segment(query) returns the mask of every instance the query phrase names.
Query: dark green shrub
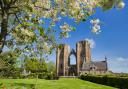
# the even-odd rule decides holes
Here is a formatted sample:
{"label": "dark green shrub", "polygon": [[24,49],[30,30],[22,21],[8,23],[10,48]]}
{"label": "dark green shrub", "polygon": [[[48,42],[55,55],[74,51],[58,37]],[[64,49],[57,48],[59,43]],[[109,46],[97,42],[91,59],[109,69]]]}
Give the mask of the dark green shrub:
{"label": "dark green shrub", "polygon": [[46,79],[50,80],[53,79],[53,74],[49,73],[47,73],[47,75]]}
{"label": "dark green shrub", "polygon": [[47,75],[47,73],[43,72],[45,73],[39,73],[38,76],[39,79],[46,79]]}
{"label": "dark green shrub", "polygon": [[26,76],[23,77],[27,78],[31,78],[29,79],[33,78],[31,79],[36,78],[37,78],[37,74],[36,73],[32,73]]}
{"label": "dark green shrub", "polygon": [[128,89],[128,77],[123,77],[111,76],[103,75],[105,76],[100,76],[94,75],[96,76],[92,75],[82,75],[79,77],[83,80],[86,80],[92,82],[101,84],[110,86],[115,87],[122,89]]}

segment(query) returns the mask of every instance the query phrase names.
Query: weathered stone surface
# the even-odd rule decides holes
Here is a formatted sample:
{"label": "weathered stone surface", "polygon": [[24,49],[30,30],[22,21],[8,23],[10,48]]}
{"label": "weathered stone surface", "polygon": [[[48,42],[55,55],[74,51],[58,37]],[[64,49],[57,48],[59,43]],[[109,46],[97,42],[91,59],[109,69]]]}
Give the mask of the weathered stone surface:
{"label": "weathered stone surface", "polygon": [[56,51],[56,65],[57,71],[56,69],[57,73],[57,76],[66,76],[68,73],[67,69],[68,67],[68,58],[70,50],[70,47],[69,46],[65,44],[60,44],[62,45],[59,45]]}

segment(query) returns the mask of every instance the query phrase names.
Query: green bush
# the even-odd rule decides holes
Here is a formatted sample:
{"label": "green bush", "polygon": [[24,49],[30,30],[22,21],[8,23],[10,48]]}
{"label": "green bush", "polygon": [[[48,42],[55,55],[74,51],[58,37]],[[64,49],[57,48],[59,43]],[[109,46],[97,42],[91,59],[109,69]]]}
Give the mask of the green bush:
{"label": "green bush", "polygon": [[16,68],[18,69],[14,68],[16,69],[6,69],[0,70],[0,78],[13,78],[14,79],[21,78],[22,74],[21,76],[21,72],[20,69]]}
{"label": "green bush", "polygon": [[54,75],[50,73],[46,72],[42,73],[32,73],[29,75],[22,77],[25,78],[30,78],[31,79],[39,77],[37,78],[41,79],[48,79],[49,80],[54,79]]}
{"label": "green bush", "polygon": [[47,73],[43,72],[45,73],[42,73],[38,74],[38,78],[41,79],[46,79],[47,75]]}
{"label": "green bush", "polygon": [[105,76],[101,76],[87,75],[82,75],[80,77],[82,80],[86,80],[92,82],[101,84],[110,86],[122,89],[128,89],[128,77],[123,77],[111,76],[103,75]]}
{"label": "green bush", "polygon": [[23,77],[25,78],[31,78],[29,79],[37,78],[37,74],[36,73],[32,73],[26,76]]}
{"label": "green bush", "polygon": [[53,79],[53,75],[50,73],[48,73],[46,79],[50,80]]}

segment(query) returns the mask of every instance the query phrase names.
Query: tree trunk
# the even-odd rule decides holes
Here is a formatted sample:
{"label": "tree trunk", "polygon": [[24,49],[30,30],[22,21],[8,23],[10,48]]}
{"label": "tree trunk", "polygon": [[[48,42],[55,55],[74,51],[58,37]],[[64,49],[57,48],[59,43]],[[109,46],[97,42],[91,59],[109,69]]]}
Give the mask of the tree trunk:
{"label": "tree trunk", "polygon": [[3,10],[1,15],[2,15],[1,27],[0,38],[0,55],[2,52],[3,48],[5,44],[7,34],[8,24],[8,15],[7,11]]}

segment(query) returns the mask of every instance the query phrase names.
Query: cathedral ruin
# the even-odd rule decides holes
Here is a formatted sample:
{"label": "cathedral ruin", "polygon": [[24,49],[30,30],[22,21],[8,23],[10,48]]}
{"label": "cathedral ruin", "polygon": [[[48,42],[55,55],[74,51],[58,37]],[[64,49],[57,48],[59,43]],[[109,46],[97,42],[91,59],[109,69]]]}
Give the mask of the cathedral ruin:
{"label": "cathedral ruin", "polygon": [[[58,45],[57,49],[56,50],[56,72],[57,76],[78,76],[82,73],[86,74],[93,73],[106,73],[108,69],[107,66],[107,62],[106,58],[104,61],[99,61],[95,62],[91,61],[91,52],[90,43],[86,40],[82,41],[80,41],[76,43],[76,50],[72,49],[70,49],[70,46],[66,44],[62,44]],[[73,55],[74,55],[76,59],[75,62],[76,60],[76,64],[71,65],[70,62],[70,56]]]}

